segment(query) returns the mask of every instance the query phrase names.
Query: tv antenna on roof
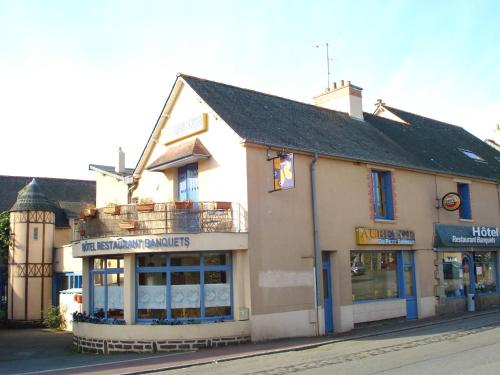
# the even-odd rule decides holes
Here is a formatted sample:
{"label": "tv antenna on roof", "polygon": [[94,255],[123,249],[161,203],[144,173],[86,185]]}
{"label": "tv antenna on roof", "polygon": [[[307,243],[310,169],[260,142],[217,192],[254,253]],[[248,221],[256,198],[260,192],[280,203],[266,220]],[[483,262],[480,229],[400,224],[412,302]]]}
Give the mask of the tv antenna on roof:
{"label": "tv antenna on roof", "polygon": [[[331,89],[330,88],[330,61],[333,59],[330,59],[329,54],[329,45],[327,41],[324,45],[326,47],[326,51],[327,67],[327,83],[328,81],[327,90]],[[314,47],[319,48],[323,46],[323,45],[317,45]]]}

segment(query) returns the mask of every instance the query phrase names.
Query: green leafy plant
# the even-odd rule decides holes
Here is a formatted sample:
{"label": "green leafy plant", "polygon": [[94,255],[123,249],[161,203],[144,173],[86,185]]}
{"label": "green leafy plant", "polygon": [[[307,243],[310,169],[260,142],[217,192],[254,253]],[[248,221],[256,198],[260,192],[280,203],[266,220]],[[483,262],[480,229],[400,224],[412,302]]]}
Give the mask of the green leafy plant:
{"label": "green leafy plant", "polygon": [[47,315],[43,322],[46,327],[48,328],[63,329],[65,325],[63,315],[61,311],[60,310],[59,306],[50,306],[47,311]]}
{"label": "green leafy plant", "polygon": [[7,263],[9,244],[10,246],[10,233],[9,212],[5,211],[0,214],[0,264],[5,264]]}

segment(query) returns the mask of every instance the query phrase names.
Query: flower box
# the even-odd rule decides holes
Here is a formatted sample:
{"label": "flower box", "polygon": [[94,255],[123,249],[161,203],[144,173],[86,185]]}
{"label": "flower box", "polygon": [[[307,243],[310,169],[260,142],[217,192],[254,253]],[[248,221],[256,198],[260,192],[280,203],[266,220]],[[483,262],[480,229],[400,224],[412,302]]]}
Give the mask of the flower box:
{"label": "flower box", "polygon": [[215,205],[216,209],[221,210],[230,210],[232,207],[232,203],[230,202],[216,202]]}
{"label": "flower box", "polygon": [[178,209],[189,209],[193,207],[193,202],[191,201],[179,201],[175,202],[175,208]]}
{"label": "flower box", "polygon": [[94,208],[88,208],[83,211],[84,218],[85,217],[95,217],[97,212],[98,211]]}
{"label": "flower box", "polygon": [[149,212],[154,211],[155,204],[153,203],[141,203],[136,205],[136,210],[140,212]]}
{"label": "flower box", "polygon": [[138,225],[138,221],[132,220],[126,220],[128,221],[123,221],[119,223],[119,227],[122,229],[132,230],[137,229]]}
{"label": "flower box", "polygon": [[105,214],[115,215],[119,215],[121,210],[119,205],[111,205],[113,206],[108,206],[102,209]]}

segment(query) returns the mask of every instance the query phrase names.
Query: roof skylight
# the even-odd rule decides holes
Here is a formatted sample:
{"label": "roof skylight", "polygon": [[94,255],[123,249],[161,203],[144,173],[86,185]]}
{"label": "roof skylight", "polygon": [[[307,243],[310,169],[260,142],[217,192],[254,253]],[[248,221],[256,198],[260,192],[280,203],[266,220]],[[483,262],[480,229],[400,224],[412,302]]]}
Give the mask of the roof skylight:
{"label": "roof skylight", "polygon": [[465,149],[458,148],[460,149],[457,149],[467,156],[475,161],[480,162],[485,162],[487,161],[472,151]]}

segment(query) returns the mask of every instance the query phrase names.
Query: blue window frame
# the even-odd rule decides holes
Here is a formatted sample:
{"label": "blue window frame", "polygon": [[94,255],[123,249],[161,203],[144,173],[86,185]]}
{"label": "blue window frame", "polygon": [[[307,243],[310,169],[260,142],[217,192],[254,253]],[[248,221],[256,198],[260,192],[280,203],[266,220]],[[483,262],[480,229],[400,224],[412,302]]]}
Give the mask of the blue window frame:
{"label": "blue window frame", "polygon": [[124,277],[123,272],[123,257],[96,257],[91,259],[89,287],[90,295],[90,307],[91,315],[99,318],[108,319],[124,319],[123,294]]}
{"label": "blue window frame", "polygon": [[392,185],[391,172],[387,171],[372,170],[372,183],[373,201],[374,215],[375,219],[392,220],[394,219]]}
{"label": "blue window frame", "polygon": [[497,258],[498,254],[495,250],[490,252],[474,252],[473,255],[474,283],[475,290],[477,294],[497,293],[499,290],[499,285],[497,264],[498,264]]}
{"label": "blue window frame", "polygon": [[178,196],[180,201],[189,200],[194,202],[198,201],[198,163],[192,163],[179,168],[178,171]]}
{"label": "blue window frame", "polygon": [[459,209],[459,215],[460,219],[472,219],[471,205],[470,196],[470,185],[466,183],[457,183],[457,192],[461,199],[461,205]]}
{"label": "blue window frame", "polygon": [[73,272],[67,272],[65,273],[54,273],[52,283],[52,303],[54,306],[59,304],[59,292],[63,290],[71,289],[76,288],[82,288],[82,274]]}
{"label": "blue window frame", "polygon": [[136,322],[149,322],[156,319],[163,320],[174,323],[184,323],[192,321],[206,321],[233,320],[232,258],[230,252],[209,252],[205,253],[138,254],[136,260]]}

